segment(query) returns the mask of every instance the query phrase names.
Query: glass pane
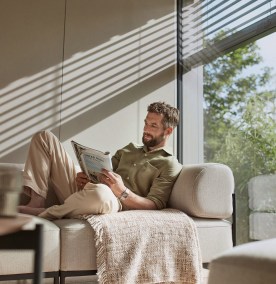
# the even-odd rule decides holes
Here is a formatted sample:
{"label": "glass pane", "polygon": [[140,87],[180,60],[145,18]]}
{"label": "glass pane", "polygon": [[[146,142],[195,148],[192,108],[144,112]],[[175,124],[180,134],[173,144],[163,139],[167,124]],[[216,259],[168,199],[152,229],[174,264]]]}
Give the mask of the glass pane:
{"label": "glass pane", "polygon": [[209,64],[204,66],[204,150],[205,162],[218,162],[226,164],[233,170],[235,181],[235,189],[237,204],[237,244],[257,239],[276,237],[276,69],[276,55],[273,50],[276,39],[276,32],[268,36],[229,53],[218,58]]}
{"label": "glass pane", "polygon": [[[203,0],[201,1],[194,1],[194,3],[188,7],[186,6],[183,12],[183,33],[185,38],[183,58],[185,59],[206,47],[208,43],[215,42],[239,32],[263,20],[267,23],[271,21],[270,16],[276,13],[276,0],[242,0],[244,1],[236,0]],[[219,38],[215,35],[223,30],[224,31]],[[192,1],[184,1],[189,3]]]}

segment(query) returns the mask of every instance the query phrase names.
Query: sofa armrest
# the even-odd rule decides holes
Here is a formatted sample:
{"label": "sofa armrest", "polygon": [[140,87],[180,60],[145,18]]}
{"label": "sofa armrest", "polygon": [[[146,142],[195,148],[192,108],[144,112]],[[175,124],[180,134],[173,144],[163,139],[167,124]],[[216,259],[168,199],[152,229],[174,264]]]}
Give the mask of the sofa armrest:
{"label": "sofa armrest", "polygon": [[231,169],[226,165],[215,163],[202,163],[204,164],[186,165],[184,166],[177,180],[174,185],[170,198],[168,206],[172,208],[178,209],[194,217],[211,218],[227,218],[231,216],[233,210],[232,199],[232,194],[234,191],[234,178]]}

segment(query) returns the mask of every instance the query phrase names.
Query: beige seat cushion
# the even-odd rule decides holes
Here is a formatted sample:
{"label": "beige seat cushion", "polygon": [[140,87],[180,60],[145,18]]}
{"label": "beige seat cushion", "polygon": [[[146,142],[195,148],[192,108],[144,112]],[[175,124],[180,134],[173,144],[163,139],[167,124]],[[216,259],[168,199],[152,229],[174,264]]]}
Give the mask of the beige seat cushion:
{"label": "beige seat cushion", "polygon": [[[58,227],[53,223],[47,220],[38,217],[32,216],[32,221],[23,227],[25,229],[34,229],[37,224],[43,224],[43,239],[44,243],[43,248],[43,272],[54,272],[59,271],[60,263],[60,231]],[[34,253],[33,251],[13,250],[12,251],[6,250],[2,250],[0,256],[0,275],[21,274],[29,273],[33,273],[33,257]],[[20,215],[24,216],[24,214],[20,214]]]}
{"label": "beige seat cushion", "polygon": [[61,259],[60,270],[63,271],[97,270],[96,259],[96,251],[94,237],[94,232],[91,226],[87,221],[75,219],[61,219],[53,222],[60,228],[61,244]]}
{"label": "beige seat cushion", "polygon": [[233,247],[232,236],[232,225],[229,221],[216,219],[209,219],[193,218],[197,228],[200,247],[201,248],[202,260],[203,263],[208,263],[218,255],[224,251],[229,249]]}
{"label": "beige seat cushion", "polygon": [[[60,228],[61,236],[61,271],[95,270],[97,270],[96,259],[96,251],[94,237],[94,232],[90,224],[86,221],[74,219],[60,219],[53,222]],[[214,255],[218,255],[223,251],[232,247],[231,228],[231,224],[227,221],[221,220],[193,218],[198,229],[199,241],[202,253],[202,258],[203,262],[210,262],[214,257]]]}
{"label": "beige seat cushion", "polygon": [[276,238],[267,240],[254,242],[237,246],[232,249],[227,251],[211,262],[208,284],[262,284],[275,283],[276,279]]}

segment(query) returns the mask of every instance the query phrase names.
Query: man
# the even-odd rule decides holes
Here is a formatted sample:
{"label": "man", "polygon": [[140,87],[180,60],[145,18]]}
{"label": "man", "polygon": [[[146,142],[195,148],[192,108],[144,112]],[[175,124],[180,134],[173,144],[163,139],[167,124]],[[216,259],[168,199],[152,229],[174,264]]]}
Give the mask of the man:
{"label": "man", "polygon": [[[123,210],[142,209],[153,210],[165,208],[174,183],[180,172],[182,166],[166,147],[169,138],[179,121],[179,110],[163,102],[157,102],[149,105],[147,115],[144,121],[143,146],[138,146],[132,143],[117,151],[112,158],[113,172],[103,169],[99,177],[100,184],[94,184],[89,181],[87,176],[82,172],[77,173],[73,161],[65,151],[59,141],[51,132],[45,131],[36,134],[32,139],[24,171],[24,192],[31,197],[30,202],[25,206],[18,207],[20,212],[36,215],[51,220],[66,217],[73,218],[83,214],[104,214]],[[61,204],[45,209],[45,200],[47,195],[49,179]]]}

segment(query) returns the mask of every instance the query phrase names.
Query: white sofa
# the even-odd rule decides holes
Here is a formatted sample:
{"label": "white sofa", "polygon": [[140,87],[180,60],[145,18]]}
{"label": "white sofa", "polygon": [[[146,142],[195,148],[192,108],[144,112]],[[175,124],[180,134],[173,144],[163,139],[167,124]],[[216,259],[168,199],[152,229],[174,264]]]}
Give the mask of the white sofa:
{"label": "white sofa", "polygon": [[[232,223],[224,219],[231,218],[233,209],[232,196],[234,189],[234,181],[231,169],[225,165],[212,163],[203,163],[205,164],[187,165],[184,166],[173,188],[168,207],[178,209],[186,213],[192,217],[197,227],[203,263],[208,263],[219,254],[233,246],[232,233]],[[45,273],[45,277],[54,277],[56,283],[65,283],[66,277],[73,276],[90,275],[95,274],[97,270],[96,261],[96,252],[94,238],[94,231],[87,221],[75,219],[62,219],[51,222],[38,217],[33,217],[33,222],[27,226],[33,226],[37,223],[42,223],[44,226],[44,235],[43,270]],[[1,253],[0,258],[0,281],[4,279],[13,279],[28,278],[32,276],[33,267],[29,252],[9,252]],[[51,192],[47,198],[48,206],[53,203],[54,197]]]}

